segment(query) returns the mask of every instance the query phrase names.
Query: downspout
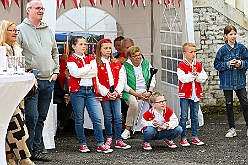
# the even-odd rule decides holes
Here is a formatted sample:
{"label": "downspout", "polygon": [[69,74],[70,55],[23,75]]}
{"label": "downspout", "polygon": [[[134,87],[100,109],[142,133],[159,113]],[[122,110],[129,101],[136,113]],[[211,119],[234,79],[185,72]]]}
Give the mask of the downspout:
{"label": "downspout", "polygon": [[153,33],[154,35],[153,31],[154,27],[153,14],[153,1],[151,4],[151,64],[153,67],[153,63],[154,55],[153,54],[154,42],[153,37],[154,39]]}

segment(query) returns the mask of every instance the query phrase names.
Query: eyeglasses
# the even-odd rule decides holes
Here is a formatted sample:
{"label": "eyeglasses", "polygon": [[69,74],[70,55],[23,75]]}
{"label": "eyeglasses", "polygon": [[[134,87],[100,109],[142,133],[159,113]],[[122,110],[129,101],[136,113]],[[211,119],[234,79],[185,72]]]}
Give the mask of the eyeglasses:
{"label": "eyeglasses", "polygon": [[165,104],[167,100],[164,100],[160,101],[154,102],[160,104]]}
{"label": "eyeglasses", "polygon": [[131,56],[132,58],[136,58],[141,56],[141,54],[137,55]]}
{"label": "eyeglasses", "polygon": [[17,33],[18,35],[19,31],[20,30],[6,30],[13,33]]}
{"label": "eyeglasses", "polygon": [[41,7],[31,7],[29,8],[33,8],[37,10],[38,11],[45,11],[45,8]]}

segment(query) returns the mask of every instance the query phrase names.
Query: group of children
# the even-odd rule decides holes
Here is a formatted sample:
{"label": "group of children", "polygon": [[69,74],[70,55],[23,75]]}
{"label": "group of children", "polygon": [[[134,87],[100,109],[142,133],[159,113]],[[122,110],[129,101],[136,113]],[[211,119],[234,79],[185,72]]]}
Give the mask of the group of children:
{"label": "group of children", "polygon": [[[86,144],[86,138],[84,132],[84,111],[86,106],[90,118],[93,124],[94,134],[97,144],[97,152],[109,153],[113,151],[111,148],[112,144],[112,117],[113,115],[115,138],[115,148],[129,149],[131,146],[123,142],[121,136],[122,125],[121,100],[120,100],[126,79],[121,63],[112,55],[112,43],[110,39],[103,39],[99,41],[96,52],[96,58],[84,54],[86,47],[86,40],[82,37],[76,36],[72,38],[71,43],[75,53],[68,58],[67,66],[70,73],[69,85],[71,101],[73,106],[75,118],[75,126],[77,137],[81,145],[79,149],[82,152],[89,152],[90,150]],[[171,148],[176,148],[177,146],[173,141],[177,136],[181,136],[180,144],[184,147],[190,146],[186,134],[186,123],[188,120],[188,111],[190,110],[191,129],[192,131],[191,144],[200,145],[205,145],[198,137],[198,121],[199,101],[203,94],[201,84],[205,82],[208,77],[200,62],[196,61],[196,44],[188,42],[183,45],[182,50],[185,59],[179,63],[177,69],[181,115],[179,121],[173,110],[166,106],[166,100],[163,94],[159,92],[152,93],[149,99],[151,107],[142,116],[141,122],[143,137],[142,147],[146,150],[151,150],[151,140],[163,139],[166,145]],[[244,111],[247,101],[245,86],[245,81],[236,89],[230,88],[226,88],[226,82],[223,78],[223,74],[233,71],[240,72],[247,69],[247,51],[240,43],[238,47],[235,39],[228,36],[236,34],[236,29],[232,29],[227,32],[225,30],[225,36],[227,40],[225,46],[218,51],[214,65],[216,69],[220,71],[221,88],[223,88],[227,103],[227,112],[230,129],[226,137],[236,136],[232,107],[228,106],[232,104],[232,95],[230,96],[230,90],[235,90],[240,100]],[[103,134],[100,115],[98,109],[97,100],[100,101],[103,110],[106,141]],[[235,57],[231,57],[225,58],[227,50],[232,50],[237,48],[242,50],[237,53]],[[246,120],[248,119],[247,110],[244,114]],[[244,72],[239,74],[246,74]],[[230,26],[226,27],[230,29]]]}

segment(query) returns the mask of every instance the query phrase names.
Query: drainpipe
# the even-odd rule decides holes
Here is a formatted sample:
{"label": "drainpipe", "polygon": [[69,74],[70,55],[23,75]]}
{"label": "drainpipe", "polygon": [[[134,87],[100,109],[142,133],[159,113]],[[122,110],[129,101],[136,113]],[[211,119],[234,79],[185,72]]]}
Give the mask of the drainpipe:
{"label": "drainpipe", "polygon": [[153,46],[154,48],[153,44],[154,46],[153,37],[154,37],[153,34],[154,25],[153,16],[153,1],[151,4],[151,64],[153,67],[153,61],[154,57],[153,52]]}

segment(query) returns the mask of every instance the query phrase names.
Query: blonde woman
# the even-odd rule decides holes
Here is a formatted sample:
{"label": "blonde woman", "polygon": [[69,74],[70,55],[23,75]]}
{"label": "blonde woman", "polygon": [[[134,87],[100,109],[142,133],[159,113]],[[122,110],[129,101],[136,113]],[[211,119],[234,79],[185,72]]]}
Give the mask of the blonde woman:
{"label": "blonde woman", "polygon": [[[22,101],[15,110],[11,118],[8,128],[6,138],[6,154],[7,164],[10,165],[16,165],[16,163],[14,159],[13,158],[13,154],[15,155],[18,160],[18,164],[21,165],[36,165],[29,159],[31,156],[27,143],[27,141],[29,137],[26,125],[25,124],[24,116],[21,110],[24,108],[24,104],[23,101]],[[16,37],[18,33],[18,31],[14,22],[5,20],[0,21],[0,46],[6,46],[7,57],[8,56],[22,56],[22,49],[16,42]]]}

